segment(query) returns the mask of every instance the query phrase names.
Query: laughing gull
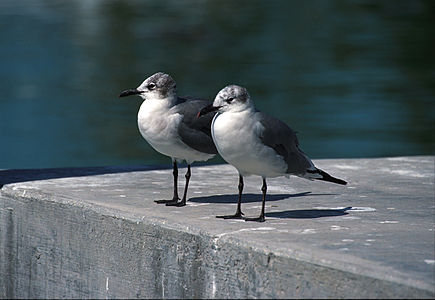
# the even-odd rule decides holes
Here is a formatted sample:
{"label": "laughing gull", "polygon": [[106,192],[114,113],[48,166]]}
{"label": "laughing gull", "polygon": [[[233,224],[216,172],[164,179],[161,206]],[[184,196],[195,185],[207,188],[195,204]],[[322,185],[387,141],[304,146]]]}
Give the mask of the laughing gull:
{"label": "laughing gull", "polygon": [[[220,218],[228,219],[235,218],[263,222],[264,220],[266,189],[267,191],[266,178],[273,177],[294,175],[311,180],[322,180],[344,185],[348,183],[340,179],[335,178],[315,167],[313,163],[300,148],[296,133],[281,121],[255,109],[252,101],[246,89],[232,84],[222,89],[217,95],[213,103],[205,107],[198,113],[198,117],[217,110],[212,122],[212,136],[219,154],[239,171],[239,195],[236,214],[227,216],[216,216]],[[255,218],[243,218],[241,208],[241,197],[243,189],[243,179],[244,175],[259,175],[263,178],[262,193],[262,207],[260,216]]]}
{"label": "laughing gull", "polygon": [[[214,157],[217,151],[212,139],[210,130],[211,122],[215,113],[209,113],[200,118],[197,118],[198,111],[203,107],[212,102],[210,101],[177,97],[175,81],[167,74],[159,72],[149,77],[137,88],[124,91],[120,94],[120,98],[131,95],[138,95],[144,100],[138,112],[138,125],[140,133],[149,144],[157,151],[172,158],[173,167],[174,191],[172,200],[155,200],[156,203],[174,206],[182,206],[186,205],[186,199],[189,181],[191,174],[191,164],[196,161],[205,161]],[[179,202],[178,191],[178,169],[177,162],[187,161],[187,171],[185,177],[186,179],[183,197]]]}

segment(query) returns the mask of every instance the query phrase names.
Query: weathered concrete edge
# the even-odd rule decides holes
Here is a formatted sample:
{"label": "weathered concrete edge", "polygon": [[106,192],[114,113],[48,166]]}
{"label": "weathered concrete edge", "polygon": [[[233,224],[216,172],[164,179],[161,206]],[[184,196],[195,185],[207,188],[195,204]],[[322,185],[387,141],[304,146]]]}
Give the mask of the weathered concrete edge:
{"label": "weathered concrete edge", "polygon": [[[288,249],[271,249],[262,244],[256,244],[254,240],[249,241],[245,246],[246,241],[241,242],[238,238],[232,235],[217,236],[203,229],[187,226],[183,223],[167,222],[167,220],[147,215],[145,220],[144,215],[121,211],[115,208],[109,208],[95,204],[91,204],[87,202],[79,202],[75,199],[66,198],[51,195],[40,190],[26,189],[24,195],[18,195],[13,185],[6,185],[1,191],[4,196],[17,199],[21,198],[25,200],[43,201],[68,205],[86,210],[91,210],[104,216],[111,217],[128,221],[135,223],[144,223],[153,226],[159,226],[168,230],[178,231],[187,234],[210,237],[214,244],[219,243],[231,243],[236,244],[240,247],[247,247],[255,251],[262,252],[266,249],[268,253],[273,252],[275,255],[307,263],[367,277],[383,281],[387,281],[428,291],[434,293],[434,287],[428,284],[412,279],[407,275],[388,267],[376,267],[360,258],[352,257],[353,261],[349,261],[342,263],[330,260],[327,254],[320,257],[318,252],[313,253],[303,245],[295,245],[291,251]],[[388,274],[384,273],[388,270]],[[24,187],[21,184],[20,188]]]}
{"label": "weathered concrete edge", "polygon": [[[229,236],[214,236],[203,230],[187,227],[182,224],[173,223],[169,224],[164,220],[155,218],[149,218],[145,219],[141,216],[91,204],[61,197],[56,197],[39,191],[28,189],[22,196],[16,193],[13,185],[5,185],[1,191],[0,196],[19,202],[40,201],[53,204],[61,204],[64,208],[79,209],[85,211],[87,210],[103,217],[108,217],[118,219],[130,224],[141,224],[160,227],[166,230],[174,232],[180,232],[182,237],[186,234],[198,237],[200,239],[205,241],[205,247],[211,247],[214,252],[216,249],[235,248],[240,252],[250,252],[262,256],[264,260],[269,260],[271,256],[278,257],[281,259],[291,261],[291,265],[298,264],[306,265],[302,269],[312,270],[314,273],[319,272],[331,272],[336,278],[336,280],[343,280],[346,278],[352,278],[352,282],[360,282],[363,286],[368,282],[379,289],[376,296],[383,297],[393,297],[430,298],[434,297],[433,287],[411,279],[405,280],[406,276],[395,276],[394,271],[390,274],[388,281],[384,278],[378,278],[373,270],[352,270],[352,266],[340,266],[340,269],[330,265],[324,258],[316,258],[296,250],[289,253],[273,250],[267,251],[253,244],[249,245],[242,243],[236,238]],[[365,289],[358,289],[355,285],[351,287],[345,297],[364,297],[361,291]],[[373,297],[373,291],[367,291],[366,297]],[[352,294],[357,290],[359,294]],[[214,295],[207,295],[204,297],[210,297]],[[337,272],[342,274],[337,277]]]}

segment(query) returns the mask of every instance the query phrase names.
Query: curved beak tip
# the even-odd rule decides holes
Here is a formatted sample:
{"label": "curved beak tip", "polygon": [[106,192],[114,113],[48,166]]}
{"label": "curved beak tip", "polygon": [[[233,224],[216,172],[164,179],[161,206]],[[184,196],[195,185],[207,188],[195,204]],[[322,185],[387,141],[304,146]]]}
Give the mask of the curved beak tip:
{"label": "curved beak tip", "polygon": [[127,89],[129,90],[122,91],[119,96],[119,98],[128,96],[133,95],[141,94],[143,92],[136,89]]}

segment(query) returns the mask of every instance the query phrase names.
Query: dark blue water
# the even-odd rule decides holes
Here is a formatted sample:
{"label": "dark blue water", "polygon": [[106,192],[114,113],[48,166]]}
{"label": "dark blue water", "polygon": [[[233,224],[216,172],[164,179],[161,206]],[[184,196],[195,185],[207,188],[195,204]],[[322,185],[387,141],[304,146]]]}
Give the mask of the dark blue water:
{"label": "dark blue water", "polygon": [[435,154],[435,3],[431,1],[151,1],[34,1],[1,0],[0,9],[0,168],[21,168],[131,164],[169,164],[169,159],[157,153],[141,138],[136,125],[136,116],[141,100],[137,97],[122,99],[117,98],[121,90],[138,86],[144,78],[158,71],[169,72],[177,82],[179,93],[212,99],[221,88],[230,83],[246,86],[258,108],[282,119],[298,132],[302,148],[311,158],[340,158]]}

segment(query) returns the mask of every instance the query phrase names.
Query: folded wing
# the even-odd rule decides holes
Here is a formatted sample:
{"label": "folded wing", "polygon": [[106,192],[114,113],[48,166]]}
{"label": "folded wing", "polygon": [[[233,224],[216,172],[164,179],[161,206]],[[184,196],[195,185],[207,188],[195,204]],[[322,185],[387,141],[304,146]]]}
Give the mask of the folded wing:
{"label": "folded wing", "polygon": [[211,123],[215,113],[209,113],[198,118],[197,115],[200,110],[212,102],[205,100],[201,100],[178,98],[177,110],[184,116],[178,128],[178,132],[183,142],[190,147],[198,151],[210,154],[217,154],[217,150],[212,139],[211,132]]}

